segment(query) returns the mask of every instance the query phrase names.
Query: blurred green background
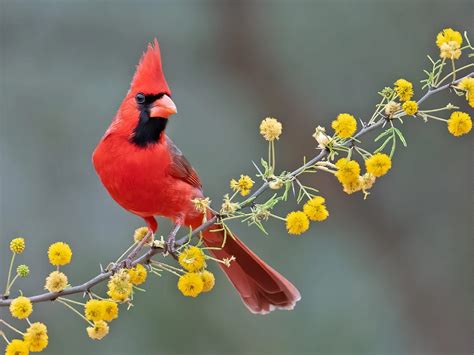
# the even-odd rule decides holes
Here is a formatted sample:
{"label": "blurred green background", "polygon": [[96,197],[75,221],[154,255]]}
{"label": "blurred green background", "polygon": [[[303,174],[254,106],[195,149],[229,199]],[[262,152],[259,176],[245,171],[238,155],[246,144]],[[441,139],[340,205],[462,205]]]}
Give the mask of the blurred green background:
{"label": "blurred green background", "polygon": [[[73,262],[64,269],[73,285],[84,281],[120,254],[129,243],[133,230],[144,223],[115,204],[103,189],[91,165],[91,153],[110,122],[124,96],[141,53],[155,36],[160,40],[166,76],[179,112],[170,122],[168,133],[200,173],[207,194],[216,202],[227,191],[229,179],[243,173],[255,174],[250,162],[266,154],[266,143],[258,135],[259,120],[272,115],[284,122],[284,133],[277,146],[279,168],[291,169],[316,152],[312,133],[317,124],[328,126],[339,112],[349,112],[366,119],[378,99],[376,92],[402,76],[418,84],[428,63],[425,54],[438,55],[434,43],[437,32],[445,27],[472,31],[472,1],[70,1],[1,1],[0,190],[1,285],[5,283],[9,240],[18,234],[27,238],[27,251],[17,259],[32,266],[31,278],[17,283],[27,295],[42,289],[44,277],[53,268],[47,263],[46,250],[51,241],[66,240],[74,251]],[[472,354],[473,245],[472,240],[472,135],[455,139],[442,124],[407,120],[403,128],[410,147],[398,151],[391,173],[379,181],[366,202],[361,195],[346,196],[335,179],[318,173],[305,181],[324,193],[332,217],[298,238],[289,237],[279,221],[269,223],[270,237],[236,222],[234,229],[255,251],[295,283],[303,295],[294,312],[279,311],[263,317],[250,314],[214,264],[218,282],[213,292],[193,300],[179,295],[174,276],[150,277],[145,293],[138,293],[134,307],[111,324],[111,334],[99,343],[88,339],[83,322],[59,304],[45,303],[36,306],[32,319],[44,321],[49,326],[50,344],[44,354]],[[445,92],[425,103],[427,109],[453,102],[467,107],[465,101]],[[289,204],[279,211],[282,215],[294,207]],[[0,316],[10,319],[3,307]],[[161,222],[163,234],[169,226]]]}

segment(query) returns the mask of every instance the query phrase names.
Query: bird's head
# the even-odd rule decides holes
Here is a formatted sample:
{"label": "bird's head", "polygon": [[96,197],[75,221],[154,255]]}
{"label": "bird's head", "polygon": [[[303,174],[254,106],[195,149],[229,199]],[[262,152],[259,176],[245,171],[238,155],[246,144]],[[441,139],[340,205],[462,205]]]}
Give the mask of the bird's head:
{"label": "bird's head", "polygon": [[130,88],[124,101],[121,106],[119,116],[121,121],[128,126],[133,129],[131,138],[133,143],[140,146],[147,146],[148,144],[157,142],[165,128],[169,117],[177,112],[176,106],[171,98],[171,91],[163,74],[159,44],[156,38],[153,43],[149,43],[147,49],[143,54],[138,65],[132,80]]}

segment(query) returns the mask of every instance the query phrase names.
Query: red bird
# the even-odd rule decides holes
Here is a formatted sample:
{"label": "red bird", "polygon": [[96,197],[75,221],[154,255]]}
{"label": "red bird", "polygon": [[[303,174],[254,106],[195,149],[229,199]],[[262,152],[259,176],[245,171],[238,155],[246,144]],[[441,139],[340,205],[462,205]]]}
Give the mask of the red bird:
{"label": "red bird", "polygon": [[[93,153],[93,164],[103,184],[113,199],[126,210],[143,218],[152,232],[156,232],[158,226],[154,216],[163,216],[173,221],[175,225],[170,241],[183,224],[196,229],[202,222],[202,214],[197,212],[191,200],[203,197],[202,186],[198,175],[182,153],[165,133],[169,117],[177,112],[176,107],[171,98],[171,92],[163,74],[159,46],[156,38],[153,44],[149,44],[138,65],[129,90],[110,126]],[[292,309],[300,298],[300,293],[291,283],[257,256],[237,238],[228,238],[222,249],[211,251],[217,259],[228,258],[232,256],[236,258],[230,267],[223,266],[223,270],[240,295],[247,308],[253,313],[265,314],[275,309]],[[223,234],[207,230],[203,234],[204,243],[210,247],[221,247],[223,240]]]}

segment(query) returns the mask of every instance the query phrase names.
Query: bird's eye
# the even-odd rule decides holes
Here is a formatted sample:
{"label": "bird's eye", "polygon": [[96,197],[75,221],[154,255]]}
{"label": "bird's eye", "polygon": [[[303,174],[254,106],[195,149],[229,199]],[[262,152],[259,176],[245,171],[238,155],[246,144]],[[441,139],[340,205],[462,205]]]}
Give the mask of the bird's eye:
{"label": "bird's eye", "polygon": [[135,99],[136,97],[136,101],[138,104],[142,104],[145,103],[145,99],[146,99],[144,94],[140,93],[137,93]]}

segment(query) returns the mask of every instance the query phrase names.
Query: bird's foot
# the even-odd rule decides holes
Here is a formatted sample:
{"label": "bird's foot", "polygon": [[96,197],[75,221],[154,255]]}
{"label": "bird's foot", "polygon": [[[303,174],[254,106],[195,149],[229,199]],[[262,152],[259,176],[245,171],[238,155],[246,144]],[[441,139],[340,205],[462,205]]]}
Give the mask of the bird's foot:
{"label": "bird's foot", "polygon": [[165,245],[164,254],[169,254],[173,256],[173,258],[177,259],[175,241],[175,237],[181,226],[182,225],[177,224],[167,237],[167,240]]}

